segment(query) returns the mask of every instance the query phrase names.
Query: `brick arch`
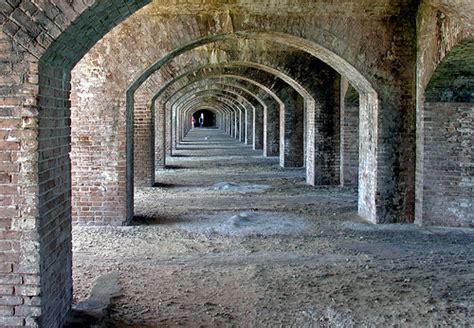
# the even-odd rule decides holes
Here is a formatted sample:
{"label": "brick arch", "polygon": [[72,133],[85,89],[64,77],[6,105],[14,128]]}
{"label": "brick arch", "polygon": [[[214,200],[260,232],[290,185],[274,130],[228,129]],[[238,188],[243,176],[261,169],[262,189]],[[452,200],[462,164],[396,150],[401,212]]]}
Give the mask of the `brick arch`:
{"label": "brick arch", "polygon": [[[14,50],[20,59],[12,64],[12,71],[20,72],[26,80],[12,82],[13,87],[2,92],[26,121],[27,128],[21,145],[22,171],[20,172],[22,184],[13,186],[14,192],[21,194],[20,200],[27,210],[13,214],[14,219],[21,223],[22,231],[15,239],[22,240],[22,249],[34,249],[29,253],[21,254],[10,263],[26,268],[23,278],[42,276],[41,282],[33,286],[39,289],[30,296],[39,296],[41,288],[41,306],[31,305],[28,314],[15,318],[22,324],[32,325],[38,322],[37,318],[41,315],[40,323],[47,322],[51,327],[60,326],[70,303],[70,249],[68,241],[60,231],[70,230],[67,222],[70,221],[68,194],[69,184],[68,174],[69,166],[63,155],[57,166],[64,169],[64,175],[48,179],[47,161],[37,163],[38,152],[49,160],[56,160],[46,155],[51,149],[42,148],[48,143],[53,144],[57,142],[60,146],[50,152],[67,153],[68,136],[69,80],[70,67],[94,44],[115,25],[151,1],[140,0],[130,1],[122,0],[96,1],[85,1],[41,1],[27,2],[11,1],[2,3],[2,29],[5,34],[11,36]],[[346,42],[334,36],[330,29],[316,27],[307,34],[314,34],[326,45],[334,44],[338,54],[342,56],[347,46]],[[58,131],[53,133],[47,129],[37,132],[36,118],[40,127],[48,126],[48,121],[60,124]],[[108,105],[112,111],[126,106],[121,99]],[[106,212],[104,216],[109,223],[117,220],[116,213]],[[63,249],[55,248],[51,254],[48,250],[56,240],[62,241]],[[58,217],[48,217],[53,211],[48,211],[48,204],[57,206]],[[54,93],[59,95],[57,99],[42,98],[36,103],[39,94],[46,95]],[[47,240],[45,230],[48,222],[59,228],[52,230]],[[132,168],[123,164],[119,171],[127,171],[129,176]],[[118,130],[130,129],[130,124],[126,126],[118,124]],[[117,149],[124,152],[125,146],[118,141]],[[375,64],[379,58],[372,55],[369,61]],[[65,286],[60,290],[53,290],[53,282],[58,286]],[[39,76],[41,90],[37,90],[38,84],[34,80]],[[41,232],[40,239],[33,236],[37,231]],[[348,56],[355,60],[357,51]],[[47,262],[53,258],[58,258],[56,263]],[[311,20],[304,26],[315,25]],[[119,99],[121,95],[114,93],[113,97]],[[286,29],[291,30],[291,19]],[[60,189],[65,189],[64,193],[56,193]],[[37,66],[39,58],[42,58],[41,65]],[[40,116],[35,110],[40,107]],[[108,185],[111,189],[120,187]],[[62,304],[54,308],[53,304]],[[127,192],[131,192],[129,184]],[[38,140],[36,134],[41,134]],[[50,197],[50,201],[44,199]]]}
{"label": "brick arch", "polygon": [[171,51],[144,70],[130,85],[127,90],[127,94],[131,95],[155,72],[168,62],[178,56],[186,52],[196,48],[210,43],[228,40],[234,38],[253,39],[266,39],[302,50],[320,59],[326,63],[348,79],[360,92],[367,93],[376,94],[375,90],[367,79],[356,69],[348,62],[334,52],[313,41],[289,34],[280,32],[276,32],[238,31],[238,32],[216,35],[209,35],[192,41],[182,46]]}
{"label": "brick arch", "polygon": [[[273,93],[278,93],[278,97],[285,103],[285,106],[279,106],[281,118],[274,117],[282,122],[287,122],[284,118],[290,116],[295,117],[293,121],[298,124],[293,126],[293,123],[280,124],[280,141],[278,141],[280,150],[280,165],[284,167],[293,166],[304,166],[305,161],[304,150],[304,130],[303,121],[305,105],[308,110],[310,110],[314,101],[311,96],[306,94],[310,98],[305,98],[291,85],[274,74],[274,70],[270,68],[264,69],[259,69],[265,66],[259,64],[242,62],[230,63],[232,64],[214,65],[221,67],[222,72],[226,72],[236,74],[240,76],[250,76],[253,80],[257,80],[261,84],[272,84]],[[279,75],[284,73],[275,73]],[[273,146],[276,143],[272,142]]]}
{"label": "brick arch", "polygon": [[246,106],[245,117],[245,143],[253,146],[254,149],[263,149],[263,115],[267,107],[262,100],[244,86],[223,81],[214,81],[211,86],[207,86],[207,82],[212,79],[208,79],[204,80],[201,80],[196,83],[190,84],[185,88],[179,90],[169,98],[171,103],[171,98],[176,98],[182,95],[198,93],[201,90],[212,90],[219,89],[237,93],[247,99],[251,106],[250,108]]}
{"label": "brick arch", "polygon": [[[210,126],[213,127],[219,127],[219,121],[221,120],[222,116],[221,117],[222,113],[220,110],[214,109],[216,108],[210,109],[202,108],[200,104],[195,104],[194,108],[190,108],[189,114],[191,114],[188,116],[194,117],[195,114],[201,111],[204,111],[212,115],[214,125]],[[199,123],[199,120],[196,120],[197,123]]]}
{"label": "brick arch", "polygon": [[[202,98],[208,96],[217,97],[226,96],[235,99],[235,102],[243,106],[239,106],[239,110],[245,115],[248,109],[253,108],[252,103],[248,99],[237,92],[227,89],[210,88],[208,89],[204,89],[196,92],[191,95],[185,95],[179,96],[170,106],[179,113],[181,107],[186,107],[188,103],[195,99]],[[241,121],[241,126],[243,123]]]}
{"label": "brick arch", "polygon": [[[390,198],[396,191],[391,188],[383,187],[384,191],[382,197],[376,196],[382,180],[378,179],[386,174],[390,175],[394,173],[388,168],[393,164],[385,165],[379,165],[377,155],[377,144],[379,140],[377,112],[379,107],[379,97],[367,79],[344,60],[325,48],[319,46],[314,42],[282,33],[274,33],[266,32],[261,36],[277,40],[285,44],[310,53],[318,58],[329,61],[330,66],[338,66],[337,71],[343,73],[361,93],[361,100],[363,116],[360,140],[362,158],[360,164],[362,174],[360,179],[359,206],[359,214],[368,220],[374,222],[388,222],[397,220],[391,211],[395,204]],[[133,82],[127,90],[127,111],[131,111],[133,107],[133,95],[139,86],[157,70],[170,60],[190,50],[211,42],[221,41],[231,37],[243,37],[250,38],[261,34],[251,32],[239,33],[208,36],[195,40],[180,48],[176,49],[144,70],[138,79]],[[405,201],[405,197],[401,197],[401,202]],[[375,205],[377,199],[380,203]],[[373,169],[377,167],[382,169]],[[310,180],[314,180],[313,176]]]}
{"label": "brick arch", "polygon": [[219,102],[223,104],[228,104],[228,102],[221,97],[217,93],[212,99],[206,98],[210,96],[208,95],[204,96],[193,99],[188,99],[188,101],[184,101],[181,105],[180,111],[181,111],[185,114],[193,115],[193,111],[195,112],[207,106],[207,109],[213,112],[216,117],[223,114],[223,110],[220,107],[216,105],[210,109],[209,104],[218,104]]}
{"label": "brick arch", "polygon": [[[165,158],[164,149],[167,148],[172,148],[171,145],[164,146],[163,143],[172,143],[176,146],[176,140],[178,137],[174,134],[170,136],[173,131],[171,131],[171,119],[165,119],[171,117],[171,111],[165,109],[165,104],[159,106],[160,110],[157,110],[155,104],[155,98],[152,101],[151,107],[153,114],[152,116],[157,118],[155,125],[156,126],[155,131],[159,137],[155,141],[156,146],[155,151],[156,156],[157,154],[157,162],[159,166],[164,165]],[[241,89],[244,90],[244,88]],[[159,96],[159,94],[156,95]]]}
{"label": "brick arch", "polygon": [[416,208],[416,223],[426,225],[470,227],[474,227],[474,207],[472,202],[474,198],[472,168],[472,154],[474,150],[474,38],[470,37],[462,40],[447,53],[438,65],[431,77],[424,92],[424,101],[419,105],[423,119],[418,129]]}
{"label": "brick arch", "polygon": [[[270,89],[266,86],[262,84],[247,77],[236,75],[220,73],[213,73],[205,76],[208,78],[215,78],[219,77],[226,78],[231,78],[237,80],[244,81],[260,89],[265,92],[277,102],[281,105],[283,104],[276,94]],[[197,70],[193,70],[182,74],[173,79],[167,83],[153,96],[152,101],[153,105],[164,93],[168,91],[170,86],[178,81],[178,80],[189,77],[190,75],[197,74]],[[201,69],[211,68],[207,65]]]}
{"label": "brick arch", "polygon": [[[240,86],[243,82],[247,85],[240,87],[244,92],[248,92],[249,87],[254,91],[250,93],[264,105],[264,115],[269,115],[265,112],[269,106],[269,113],[272,117],[276,118],[283,105],[283,103],[272,90],[250,78],[238,75],[224,74],[214,72],[202,77],[204,79],[214,79],[221,83],[225,83],[233,86],[237,86],[235,82],[231,83],[227,80],[238,81]],[[278,153],[279,143],[278,131],[270,131],[267,135],[267,126],[264,126],[264,137],[263,144],[268,146],[268,148],[264,148],[264,156],[273,156]],[[162,87],[152,100],[152,108],[154,111],[155,105],[155,100],[161,96],[168,89],[167,86],[180,79],[177,77]],[[278,123],[275,118],[270,120],[275,127],[273,128],[278,130]],[[195,75],[196,79],[196,82],[201,81]],[[265,99],[266,105],[260,99]],[[156,139],[157,145],[161,142]],[[228,133],[231,134],[234,132],[229,130]],[[167,100],[170,95],[167,92]],[[163,103],[167,102],[163,100],[159,101]],[[157,152],[161,152],[159,148]]]}
{"label": "brick arch", "polygon": [[[184,109],[180,110],[184,113],[189,112],[195,106],[200,105],[204,103],[208,104],[212,103],[225,105],[228,110],[235,115],[240,114],[244,109],[238,101],[231,95],[226,94],[222,93],[217,93],[209,94],[211,93],[206,93],[197,96],[197,97],[192,99],[184,100],[181,107]],[[185,121],[189,124],[182,124],[184,129],[184,127],[190,128],[189,121],[188,119],[187,121]],[[181,133],[180,139],[182,139],[187,131],[182,130]]]}
{"label": "brick arch", "polygon": [[206,99],[206,97],[221,99],[221,98],[226,99],[232,102],[238,110],[245,112],[246,108],[252,106],[250,102],[247,99],[236,92],[228,90],[224,90],[213,88],[199,91],[194,94],[190,96],[184,95],[175,100],[173,104],[169,105],[179,111],[179,108],[185,106],[191,102],[197,100],[201,100]]}
{"label": "brick arch", "polygon": [[[221,115],[225,115],[230,113],[234,111],[234,109],[229,103],[222,99],[216,99],[212,102],[205,102],[199,103],[195,106],[199,106],[199,107],[204,109],[213,110],[217,113],[220,113]],[[183,111],[187,112],[185,113],[189,113],[194,109],[191,107]]]}

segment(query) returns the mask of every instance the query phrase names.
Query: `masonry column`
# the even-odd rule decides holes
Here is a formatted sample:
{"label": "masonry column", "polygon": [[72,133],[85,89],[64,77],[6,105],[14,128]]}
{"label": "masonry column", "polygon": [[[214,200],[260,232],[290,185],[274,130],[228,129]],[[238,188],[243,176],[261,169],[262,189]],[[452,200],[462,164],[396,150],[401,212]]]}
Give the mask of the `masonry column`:
{"label": "masonry column", "polygon": [[347,79],[343,78],[341,80],[341,120],[340,129],[341,133],[340,140],[341,157],[340,164],[340,180],[341,186],[357,186],[358,182],[359,152],[359,93],[348,83]]}
{"label": "masonry column", "polygon": [[282,87],[280,99],[284,102],[284,109],[280,113],[280,165],[283,167],[303,167],[304,163],[303,135],[304,133],[304,116],[305,100],[298,92],[291,87],[287,86]]}
{"label": "masonry column", "polygon": [[314,102],[308,102],[307,115],[307,183],[311,185],[336,185],[340,184],[339,178],[340,158],[340,86],[340,81],[338,74],[334,73],[331,78],[326,78],[324,84],[316,86],[313,92]]}
{"label": "masonry column", "polygon": [[235,138],[235,112],[231,110],[229,122],[230,136],[234,138]]}
{"label": "masonry column", "polygon": [[243,143],[245,143],[245,139],[246,123],[246,111],[244,108],[240,108],[242,109],[239,109],[239,141]]}
{"label": "masonry column", "polygon": [[264,133],[263,125],[263,121],[264,111],[266,110],[266,106],[261,105],[257,105],[254,109],[253,114],[253,148],[254,150],[258,150],[263,149]]}
{"label": "masonry column", "polygon": [[165,106],[155,100],[154,110],[155,114],[155,167],[159,169],[165,168]]}
{"label": "masonry column", "polygon": [[166,157],[171,156],[173,151],[171,150],[176,149],[176,145],[175,141],[173,137],[173,127],[172,112],[171,108],[167,108],[165,114],[164,121],[165,119],[165,130],[166,136],[165,134],[166,141],[165,164],[166,162]]}
{"label": "masonry column", "polygon": [[263,99],[266,105],[264,109],[264,114],[263,121],[264,119],[263,132],[263,151],[265,157],[279,156],[280,124],[280,111],[283,111],[283,104],[278,103],[276,100],[269,96]]}
{"label": "masonry column", "polygon": [[252,108],[245,108],[245,144],[249,145],[253,145],[253,135],[254,131],[253,124],[253,118],[255,107],[252,106]]}
{"label": "masonry column", "polygon": [[234,119],[234,138],[238,140],[239,140],[240,136],[239,138],[240,131],[239,126],[239,121],[240,111],[237,107],[235,110]]}
{"label": "masonry column", "polygon": [[154,153],[155,149],[154,132],[154,121],[151,108],[149,106],[135,102],[134,115],[134,181],[136,186],[141,187],[148,187],[154,184],[155,157]]}

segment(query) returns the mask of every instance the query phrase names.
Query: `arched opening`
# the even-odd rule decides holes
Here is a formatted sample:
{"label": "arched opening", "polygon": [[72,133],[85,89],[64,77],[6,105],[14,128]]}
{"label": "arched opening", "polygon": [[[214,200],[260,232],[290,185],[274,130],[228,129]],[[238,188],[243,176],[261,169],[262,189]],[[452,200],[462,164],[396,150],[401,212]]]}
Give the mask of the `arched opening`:
{"label": "arched opening", "polygon": [[469,39],[461,42],[449,52],[438,66],[426,88],[422,112],[422,119],[418,128],[418,149],[416,223],[427,225],[472,227],[474,223],[474,210],[473,206],[474,192],[474,178],[472,172],[474,147],[473,143],[474,137],[474,39]]}
{"label": "arched opening", "polygon": [[209,110],[205,109],[200,109],[198,110],[192,114],[193,122],[194,127],[207,128],[218,128],[217,125],[216,117],[215,113]]}
{"label": "arched opening", "polygon": [[[394,213],[387,211],[377,212],[376,200],[382,202],[389,202],[391,207],[394,203],[388,200],[392,195],[393,190],[386,189],[383,197],[377,196],[378,182],[375,171],[381,174],[393,174],[386,171],[372,169],[379,166],[376,155],[373,150],[378,140],[373,138],[374,129],[377,130],[377,114],[379,103],[377,93],[368,80],[350,64],[340,57],[323,47],[310,41],[284,33],[264,32],[235,32],[235,33],[207,36],[189,43],[185,46],[175,50],[167,56],[159,60],[145,70],[129,88],[127,92],[127,110],[133,110],[133,101],[132,96],[137,88],[156,71],[173,58],[193,49],[208,43],[221,41],[231,38],[260,38],[267,39],[300,49],[320,59],[345,77],[349,79],[354,87],[360,92],[361,123],[365,128],[359,130],[359,136],[361,160],[359,164],[361,170],[366,171],[359,187],[359,215],[372,222],[386,222],[395,221]],[[284,149],[280,153],[283,165],[300,166],[304,160],[293,161],[285,157]],[[314,101],[308,100],[304,105],[310,112],[314,112]],[[298,83],[290,78],[288,82],[298,89],[304,95],[306,91],[298,88]],[[308,171],[308,182],[313,183],[316,173]],[[315,148],[303,145],[302,152]],[[315,156],[315,153],[305,154],[301,157]],[[275,74],[282,74],[278,70]],[[257,64],[257,68],[263,68]],[[302,142],[307,140],[303,137]],[[254,63],[249,65],[255,67]],[[384,165],[380,165],[385,169]]]}

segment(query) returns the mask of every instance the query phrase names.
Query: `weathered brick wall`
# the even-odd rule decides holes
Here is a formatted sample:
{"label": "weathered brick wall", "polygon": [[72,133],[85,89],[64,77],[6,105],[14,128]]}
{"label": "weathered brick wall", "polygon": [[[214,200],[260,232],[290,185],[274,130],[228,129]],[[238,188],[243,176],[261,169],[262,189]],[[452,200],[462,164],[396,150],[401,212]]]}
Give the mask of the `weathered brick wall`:
{"label": "weathered brick wall", "polygon": [[423,216],[420,220],[423,225],[454,226],[474,227],[474,208],[473,204],[474,194],[474,180],[472,176],[472,169],[474,162],[472,155],[474,151],[473,143],[474,137],[474,103],[448,103],[425,103],[424,110],[424,178],[423,190],[424,196],[422,206]]}
{"label": "weathered brick wall", "polygon": [[[71,295],[71,244],[70,228],[71,224],[70,141],[69,111],[70,67],[100,38],[115,24],[140,7],[146,1],[137,1],[132,4],[118,0],[98,3],[78,1],[65,2],[49,1],[0,1],[0,45],[2,71],[0,93],[0,116],[7,118],[1,128],[3,144],[0,144],[1,180],[0,255],[0,326],[61,327],[70,305]],[[90,19],[91,11],[101,18],[94,23]],[[77,19],[81,13],[87,19]],[[110,13],[107,17],[103,16],[104,10]]]}
{"label": "weathered brick wall", "polygon": [[94,91],[82,88],[78,81],[86,77],[73,71],[71,107],[71,121],[72,133],[71,137],[72,191],[72,197],[73,221],[77,224],[89,225],[112,224],[122,224],[127,218],[127,199],[125,186],[126,176],[126,151],[125,113],[119,109],[125,107],[120,104],[120,98],[116,98],[112,101],[99,108],[89,102],[94,92],[105,94],[108,91],[99,89],[100,77],[87,75],[88,82],[98,88]]}
{"label": "weathered brick wall", "polygon": [[[1,84],[0,91],[0,326],[4,327],[11,326],[36,325],[36,319],[41,313],[40,289],[41,285],[39,277],[41,270],[40,246],[38,238],[39,221],[38,192],[39,188],[38,163],[38,115],[36,95],[38,91],[38,68],[34,58],[25,53],[6,33],[0,31]],[[6,14],[3,7],[10,6],[5,3],[0,6],[2,14]]]}

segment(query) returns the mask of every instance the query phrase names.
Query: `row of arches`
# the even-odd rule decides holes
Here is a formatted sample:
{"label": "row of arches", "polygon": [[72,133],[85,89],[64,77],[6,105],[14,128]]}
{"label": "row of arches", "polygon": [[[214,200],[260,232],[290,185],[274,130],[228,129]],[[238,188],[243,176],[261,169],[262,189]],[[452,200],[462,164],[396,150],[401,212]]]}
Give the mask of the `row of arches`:
{"label": "row of arches", "polygon": [[[2,4],[2,40],[5,53],[1,107],[5,129],[0,150],[3,161],[2,239],[19,246],[12,251],[0,250],[7,276],[0,278],[5,287],[29,281],[30,293],[17,296],[30,310],[13,318],[24,325],[61,326],[71,303],[71,218],[82,224],[123,224],[131,220],[133,213],[133,182],[141,175],[152,178],[156,163],[162,162],[189,127],[189,116],[195,109],[220,110],[216,117],[229,133],[249,142],[242,131],[252,129],[252,143],[256,140],[256,123],[242,117],[243,108],[260,108],[263,125],[262,153],[268,156],[279,155],[283,166],[307,166],[307,181],[312,184],[334,183],[335,176],[345,183],[359,184],[359,215],[373,223],[411,222],[415,219],[421,224],[472,226],[472,152],[473,28],[464,13],[473,13],[469,0],[457,2],[454,7],[427,0],[418,8],[401,1],[381,1],[370,10],[373,19],[367,19],[366,8],[360,3],[354,4],[351,14],[335,18],[311,3],[301,16],[299,6],[286,18],[257,5],[244,11],[222,11],[211,14],[169,2],[109,0],[87,1]],[[251,49],[277,48],[271,56],[264,51],[254,57]],[[211,80],[222,82],[215,90],[208,87]],[[446,152],[447,162],[440,158],[440,152]],[[177,16],[176,9],[188,14]],[[319,73],[320,67],[332,74]],[[337,156],[326,156],[336,149]],[[438,34],[428,33],[438,27]],[[330,81],[339,81],[335,88]]]}

